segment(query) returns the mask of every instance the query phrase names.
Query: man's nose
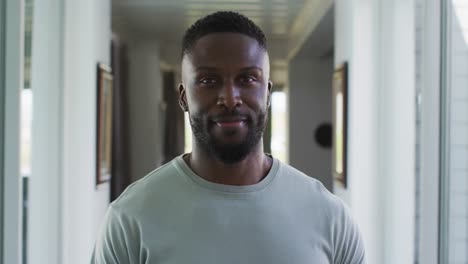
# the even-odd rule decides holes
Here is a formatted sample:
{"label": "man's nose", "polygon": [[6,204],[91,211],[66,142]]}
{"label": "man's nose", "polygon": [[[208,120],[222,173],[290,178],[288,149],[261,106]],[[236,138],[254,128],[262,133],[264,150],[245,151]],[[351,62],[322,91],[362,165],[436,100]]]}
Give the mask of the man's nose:
{"label": "man's nose", "polygon": [[240,94],[240,88],[232,81],[225,81],[220,91],[218,99],[218,105],[220,105],[224,106],[229,109],[232,109],[239,106],[243,103]]}

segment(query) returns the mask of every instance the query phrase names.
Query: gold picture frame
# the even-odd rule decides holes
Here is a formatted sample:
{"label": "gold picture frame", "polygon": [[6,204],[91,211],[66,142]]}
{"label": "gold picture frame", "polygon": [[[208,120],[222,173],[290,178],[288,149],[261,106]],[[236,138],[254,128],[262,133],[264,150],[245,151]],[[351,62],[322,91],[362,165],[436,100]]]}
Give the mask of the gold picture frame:
{"label": "gold picture frame", "polygon": [[333,149],[332,168],[334,181],[343,188],[347,188],[347,132],[348,120],[347,116],[348,94],[348,64],[345,62],[337,67],[334,72],[332,85],[333,93]]}
{"label": "gold picture frame", "polygon": [[112,109],[113,101],[113,78],[111,68],[104,64],[98,62],[97,69],[97,126],[96,167],[96,185],[98,185],[110,181],[112,175],[111,171],[112,165],[112,119],[113,113]]}

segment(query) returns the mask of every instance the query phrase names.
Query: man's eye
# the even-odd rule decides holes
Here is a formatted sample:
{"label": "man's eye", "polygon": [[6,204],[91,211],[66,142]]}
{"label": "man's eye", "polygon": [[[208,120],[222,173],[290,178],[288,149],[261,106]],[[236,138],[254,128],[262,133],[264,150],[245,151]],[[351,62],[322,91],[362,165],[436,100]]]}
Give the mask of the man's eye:
{"label": "man's eye", "polygon": [[243,76],[245,77],[241,77],[240,81],[243,83],[251,83],[255,81],[256,79],[250,76]]}
{"label": "man's eye", "polygon": [[199,83],[207,85],[215,84],[216,83],[216,79],[212,78],[204,78],[200,80]]}

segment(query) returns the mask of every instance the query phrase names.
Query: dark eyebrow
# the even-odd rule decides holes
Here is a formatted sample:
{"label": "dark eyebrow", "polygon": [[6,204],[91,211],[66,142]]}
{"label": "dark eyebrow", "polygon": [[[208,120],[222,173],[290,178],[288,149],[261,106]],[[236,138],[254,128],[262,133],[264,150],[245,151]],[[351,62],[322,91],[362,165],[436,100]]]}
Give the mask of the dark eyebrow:
{"label": "dark eyebrow", "polygon": [[[202,71],[215,71],[219,69],[215,67],[203,66],[199,66],[201,67],[197,67],[196,70],[197,72]],[[255,66],[250,66],[252,67],[245,67],[241,69],[241,71],[245,71],[256,70],[263,72],[263,69],[259,67]]]}

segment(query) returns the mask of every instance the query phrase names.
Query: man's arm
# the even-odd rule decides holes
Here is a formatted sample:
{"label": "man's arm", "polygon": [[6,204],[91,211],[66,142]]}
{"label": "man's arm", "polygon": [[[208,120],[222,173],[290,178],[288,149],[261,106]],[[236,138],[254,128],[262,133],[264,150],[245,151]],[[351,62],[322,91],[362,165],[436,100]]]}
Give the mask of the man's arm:
{"label": "man's arm", "polygon": [[334,264],[366,264],[365,252],[364,245],[360,232],[357,225],[352,217],[350,212],[348,208],[342,203],[342,209],[340,213],[337,217],[335,224],[334,233],[334,237],[335,253]]}
{"label": "man's arm", "polygon": [[115,264],[117,263],[122,264],[131,263],[130,258],[131,252],[128,246],[129,230],[125,227],[128,223],[111,204],[107,211],[102,225],[98,235],[91,259],[91,264]]}

